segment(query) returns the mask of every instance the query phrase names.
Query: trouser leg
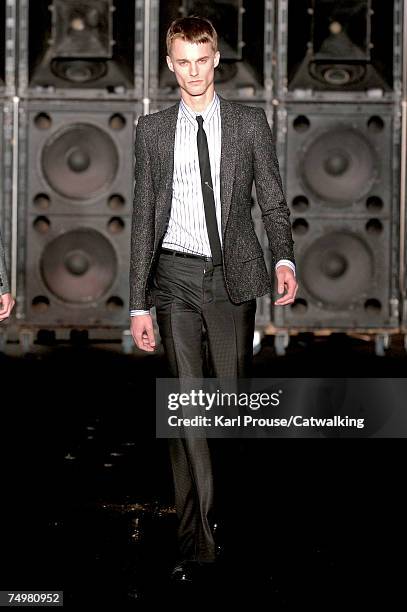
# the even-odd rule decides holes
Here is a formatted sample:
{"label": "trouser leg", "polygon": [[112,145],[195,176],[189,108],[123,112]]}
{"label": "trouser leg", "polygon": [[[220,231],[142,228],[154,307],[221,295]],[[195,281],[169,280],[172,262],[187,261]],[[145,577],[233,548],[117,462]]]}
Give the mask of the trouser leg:
{"label": "trouser leg", "polygon": [[[203,328],[208,336],[210,358],[215,376],[222,377],[249,376],[251,361],[256,300],[240,305],[232,304],[227,295],[222,268],[214,268],[209,262],[161,256],[155,279],[155,300],[158,326],[171,373],[178,378],[202,378],[204,374]],[[174,480],[176,509],[179,520],[179,529],[178,533],[180,552],[183,559],[213,560],[215,556],[215,546],[211,527],[214,503],[212,463],[208,442],[205,438],[192,438],[187,435],[183,439],[170,439],[170,453]]]}
{"label": "trouser leg", "polygon": [[[239,380],[251,377],[256,304],[256,299],[236,305],[231,302],[228,296],[222,267],[213,268],[209,266],[205,273],[203,315],[208,337],[210,355],[213,366],[213,374],[223,386],[222,391],[237,394],[240,390]],[[222,526],[221,539],[228,540],[228,526],[239,516],[243,519],[241,512],[244,501],[239,483],[240,476],[246,467],[242,463],[243,440],[221,438],[211,440],[211,448],[215,479],[214,484],[216,507],[216,518]],[[244,520],[241,520],[240,527],[243,533],[245,528]]]}
{"label": "trouser leg", "polygon": [[[185,438],[169,439],[169,447],[174,483],[176,512],[179,520],[178,535],[180,558],[211,562],[215,556],[215,546],[211,526],[211,514],[213,507],[213,482],[211,458],[206,438],[191,438],[185,431]],[[188,272],[175,264],[169,256],[161,258],[155,281],[155,299],[158,325],[171,375],[178,378],[182,386],[184,380],[203,377],[204,349],[202,342],[202,318],[199,308],[201,292],[199,285],[190,282],[186,292],[183,285],[188,279]],[[196,266],[189,282],[195,277]]]}

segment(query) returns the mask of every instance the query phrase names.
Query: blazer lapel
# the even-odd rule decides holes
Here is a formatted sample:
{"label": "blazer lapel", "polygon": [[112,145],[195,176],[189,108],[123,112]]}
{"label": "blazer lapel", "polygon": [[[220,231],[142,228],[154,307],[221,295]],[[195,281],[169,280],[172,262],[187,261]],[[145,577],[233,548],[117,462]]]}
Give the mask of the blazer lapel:
{"label": "blazer lapel", "polygon": [[179,108],[179,104],[176,104],[169,108],[167,113],[163,117],[158,133],[158,151],[160,163],[161,184],[165,183],[165,188],[168,189],[167,183],[170,180],[172,186],[174,159],[175,133]]}
{"label": "blazer lapel", "polygon": [[[168,109],[168,111],[163,117],[158,133],[158,154],[160,166],[160,186],[156,201],[156,227],[160,230],[162,223],[165,223],[166,217],[169,213],[171,204],[174,163],[174,156],[175,136],[179,107],[179,102]],[[161,235],[156,235],[158,241]]]}
{"label": "blazer lapel", "polygon": [[222,235],[224,236],[230,210],[235,174],[236,157],[237,147],[237,117],[231,104],[219,95],[220,101],[221,125],[221,151],[220,174],[221,207],[222,217]]}

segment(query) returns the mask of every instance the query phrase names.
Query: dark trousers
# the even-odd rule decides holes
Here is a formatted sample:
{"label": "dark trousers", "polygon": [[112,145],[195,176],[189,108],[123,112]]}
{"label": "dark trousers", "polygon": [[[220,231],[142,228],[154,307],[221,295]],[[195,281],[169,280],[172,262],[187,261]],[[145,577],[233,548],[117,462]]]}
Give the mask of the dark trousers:
{"label": "dark trousers", "polygon": [[[205,376],[220,378],[249,377],[251,372],[252,351],[256,306],[256,299],[240,304],[233,304],[228,297],[222,266],[213,266],[211,261],[203,258],[184,258],[162,251],[156,270],[153,293],[159,330],[172,376],[179,378],[201,378]],[[200,561],[213,561],[215,557],[215,547],[213,534],[214,484],[211,454],[207,438],[191,438],[187,437],[170,440],[170,454],[174,479],[176,512],[179,520],[178,539],[181,558]]]}

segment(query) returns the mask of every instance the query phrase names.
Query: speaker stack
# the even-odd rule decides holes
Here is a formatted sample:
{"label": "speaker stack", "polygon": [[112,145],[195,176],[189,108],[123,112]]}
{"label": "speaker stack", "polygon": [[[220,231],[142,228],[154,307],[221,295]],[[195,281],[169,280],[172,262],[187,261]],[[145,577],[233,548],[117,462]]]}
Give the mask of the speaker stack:
{"label": "speaker stack", "polygon": [[375,337],[377,353],[382,353],[399,324],[399,195],[401,56],[401,2],[397,0],[385,3],[373,0],[343,1],[319,0],[280,0],[278,4],[275,85],[278,151],[292,223],[299,287],[295,303],[287,308],[274,308],[272,315],[277,351],[283,354],[290,334],[305,331],[328,333],[335,331],[368,333]]}
{"label": "speaker stack", "polygon": [[[216,91],[225,98],[264,108],[273,132],[293,228],[299,289],[294,305],[275,308],[269,295],[258,300],[257,327],[275,335],[277,353],[283,353],[291,335],[303,332],[326,334],[336,331],[374,336],[378,353],[382,355],[394,332],[407,329],[405,201],[407,121],[405,114],[406,58],[403,24],[407,27],[406,4],[400,0],[257,0],[167,0],[0,0],[0,225],[17,304],[12,324],[30,339],[39,329],[53,329],[63,337],[80,328],[97,338],[124,332],[128,342],[128,277],[133,181],[135,123],[142,113],[153,112],[174,104],[180,98],[176,81],[166,64],[165,33],[171,21],[181,15],[201,14],[210,17],[218,31],[221,61],[216,73]],[[269,266],[270,252],[253,189],[253,222]]]}
{"label": "speaker stack", "polygon": [[143,77],[144,2],[119,0],[21,0],[19,15],[19,53],[18,76],[19,113],[18,250],[18,300],[17,315],[21,326],[32,329],[55,329],[61,335],[75,329],[85,329],[93,337],[109,337],[108,332],[128,329],[129,318],[128,285],[130,234],[133,191],[134,127],[142,111]]}

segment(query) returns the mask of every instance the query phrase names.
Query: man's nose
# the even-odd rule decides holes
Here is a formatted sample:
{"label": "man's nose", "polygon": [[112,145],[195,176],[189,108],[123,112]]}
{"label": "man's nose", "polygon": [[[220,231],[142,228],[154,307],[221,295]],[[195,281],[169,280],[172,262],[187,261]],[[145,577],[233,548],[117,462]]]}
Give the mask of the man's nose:
{"label": "man's nose", "polygon": [[198,75],[198,66],[197,62],[191,62],[190,65],[190,76],[194,76]]}

